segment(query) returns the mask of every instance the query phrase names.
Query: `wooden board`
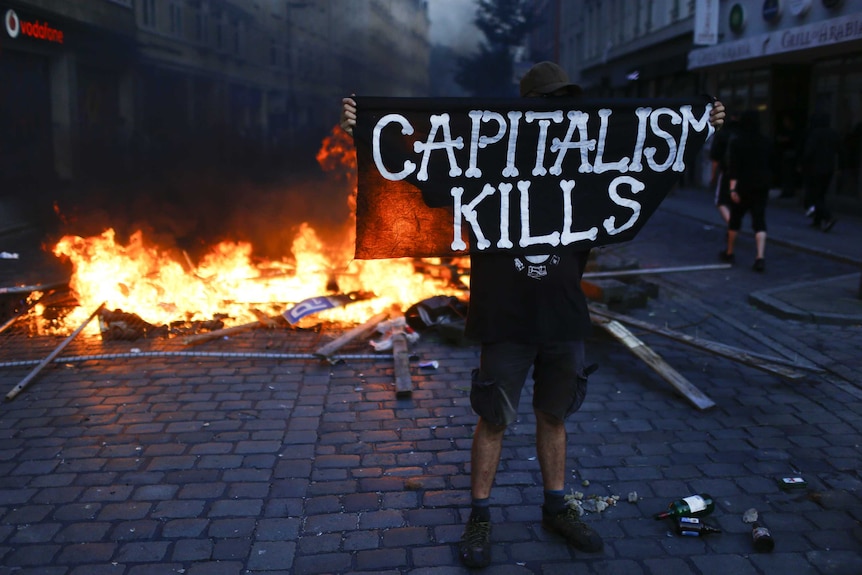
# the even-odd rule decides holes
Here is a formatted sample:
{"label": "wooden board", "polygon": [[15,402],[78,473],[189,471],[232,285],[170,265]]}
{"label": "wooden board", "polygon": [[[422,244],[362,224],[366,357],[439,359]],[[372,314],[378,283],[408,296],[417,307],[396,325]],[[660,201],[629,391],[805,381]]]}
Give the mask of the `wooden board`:
{"label": "wooden board", "polygon": [[349,343],[373,331],[378,325],[389,317],[388,312],[382,312],[373,316],[362,324],[346,332],[334,340],[318,348],[313,354],[322,359],[329,359],[337,351]]}
{"label": "wooden board", "polygon": [[819,373],[825,372],[822,368],[800,364],[784,358],[764,355],[719,343],[694,337],[671,329],[659,326],[594,306],[590,306],[590,315],[614,320],[653,333],[667,337],[673,340],[722,357],[745,364],[760,370],[793,380],[804,378],[805,374],[798,369]]}
{"label": "wooden board", "polygon": [[650,348],[636,337],[624,326],[616,320],[593,317],[593,323],[600,326],[629,349],[632,353],[641,359],[677,390],[691,403],[700,410],[708,409],[714,406],[714,402],[678,372]]}
{"label": "wooden board", "polygon": [[397,333],[392,336],[392,349],[394,365],[394,374],[396,390],[396,397],[400,398],[412,396],[412,380],[409,365],[409,356],[406,336],[402,333]]}

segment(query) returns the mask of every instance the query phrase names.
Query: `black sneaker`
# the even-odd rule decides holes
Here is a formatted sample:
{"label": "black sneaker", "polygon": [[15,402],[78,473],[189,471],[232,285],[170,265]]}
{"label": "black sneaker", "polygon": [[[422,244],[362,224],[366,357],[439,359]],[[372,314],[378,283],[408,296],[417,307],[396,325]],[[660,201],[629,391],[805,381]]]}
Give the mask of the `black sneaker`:
{"label": "black sneaker", "polygon": [[489,521],[482,521],[471,517],[467,523],[459,545],[459,555],[462,562],[467,568],[480,568],[488,566],[491,560],[491,548],[490,539],[491,525]]}
{"label": "black sneaker", "polygon": [[765,269],[765,260],[762,258],[757,258],[754,263],[753,265],[753,269],[758,272],[763,272]]}
{"label": "black sneaker", "polygon": [[574,509],[568,507],[558,514],[551,514],[543,509],[542,525],[545,529],[556,533],[564,537],[568,543],[577,549],[586,552],[597,552],[603,550],[603,541],[601,536],[580,520],[578,512]]}
{"label": "black sneaker", "polygon": [[728,254],[726,250],[722,250],[719,254],[719,259],[723,262],[734,264],[735,256],[733,253],[729,253]]}

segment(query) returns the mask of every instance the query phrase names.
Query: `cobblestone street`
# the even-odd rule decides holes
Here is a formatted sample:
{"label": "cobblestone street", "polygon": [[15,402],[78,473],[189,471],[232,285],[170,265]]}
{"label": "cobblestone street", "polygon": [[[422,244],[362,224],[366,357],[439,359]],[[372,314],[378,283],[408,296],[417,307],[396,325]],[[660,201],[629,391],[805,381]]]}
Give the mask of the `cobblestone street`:
{"label": "cobblestone street", "polygon": [[[333,365],[304,356],[339,333],[258,329],[189,350],[164,341],[107,342],[80,337],[18,397],[0,407],[0,575],[136,575],[182,573],[188,575],[400,573],[427,575],[465,572],[455,554],[469,502],[469,449],[475,417],[469,405],[469,377],[478,360],[478,347],[457,347],[428,332],[411,349],[412,397],[396,398],[391,355],[370,358],[366,343],[343,349],[346,359]],[[575,552],[540,526],[541,485],[529,396],[522,399],[519,421],[508,430],[493,499],[493,562],[485,573],[629,575],[856,575],[862,572],[862,450],[862,386],[859,323],[814,323],[782,318],[749,303],[749,293],[859,271],[850,258],[828,258],[778,242],[769,243],[766,274],[753,273],[744,255],[753,250],[750,236],[741,236],[736,268],[643,277],[659,290],[646,306],[625,311],[635,318],[702,338],[825,370],[791,380],[633,328],[633,332],[716,404],[699,411],[639,359],[597,327],[587,347],[589,359],[598,363],[584,407],[569,420],[569,489],[589,499],[619,497],[614,506],[584,517],[606,539],[605,551],[594,555]],[[603,249],[599,256],[636,259],[642,268],[715,263],[723,232],[695,213],[682,213],[686,199],[702,200],[688,191],[668,200],[633,243]],[[673,500],[700,491],[714,496],[717,510],[705,519],[723,532],[703,538],[680,537],[652,516]],[[6,340],[0,382],[11,390],[58,342]],[[743,512],[754,507],[777,541],[772,553],[755,553]],[[775,480],[788,474],[805,477],[808,488],[784,492]],[[800,214],[775,210],[772,221],[805,222]],[[858,223],[842,219],[846,242],[857,236]],[[438,360],[438,369],[418,368],[418,361]]]}

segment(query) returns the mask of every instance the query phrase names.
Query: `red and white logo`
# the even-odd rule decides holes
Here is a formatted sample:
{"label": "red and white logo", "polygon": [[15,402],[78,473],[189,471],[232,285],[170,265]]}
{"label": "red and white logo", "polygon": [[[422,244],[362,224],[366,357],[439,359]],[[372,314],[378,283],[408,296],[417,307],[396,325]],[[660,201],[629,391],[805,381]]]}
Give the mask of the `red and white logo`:
{"label": "red and white logo", "polygon": [[4,18],[5,26],[7,32],[11,38],[15,38],[19,35],[20,31],[20,21],[17,15],[14,10],[10,9],[6,13]]}
{"label": "red and white logo", "polygon": [[21,20],[17,14],[12,8],[6,11],[4,19],[5,28],[11,38],[17,38],[20,34],[37,40],[51,42],[59,44],[64,44],[64,31],[53,27],[47,22]]}

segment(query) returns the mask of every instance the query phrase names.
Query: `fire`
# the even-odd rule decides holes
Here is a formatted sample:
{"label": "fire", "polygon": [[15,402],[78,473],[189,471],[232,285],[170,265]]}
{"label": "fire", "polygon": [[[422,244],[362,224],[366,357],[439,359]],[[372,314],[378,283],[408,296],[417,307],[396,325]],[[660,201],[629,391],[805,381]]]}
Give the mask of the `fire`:
{"label": "fire", "polygon": [[[131,235],[125,246],[118,241],[112,228],[95,237],[64,236],[52,249],[55,256],[68,259],[73,267],[70,285],[79,305],[54,326],[41,325],[40,331],[71,332],[104,302],[109,310],[117,309],[136,314],[148,323],[159,325],[182,321],[203,321],[222,316],[227,327],[256,321],[255,309],[274,316],[305,299],[334,293],[369,292],[375,296],[314,315],[315,321],[330,321],[349,324],[360,323],[395,304],[403,308],[434,295],[457,295],[464,291],[444,276],[439,277],[416,270],[416,261],[409,259],[353,261],[354,226],[346,226],[342,242],[322,242],[311,225],[304,222],[293,240],[289,255],[278,261],[254,258],[252,244],[241,242],[222,242],[216,245],[196,264],[187,255],[149,245],[140,230]],[[352,219],[355,215],[355,154],[350,140],[337,127],[324,141],[317,159],[323,169],[345,179]],[[433,267],[440,261],[427,258],[422,264]],[[30,312],[36,317],[42,313],[39,305]],[[97,332],[99,327],[91,324],[86,330]]]}

